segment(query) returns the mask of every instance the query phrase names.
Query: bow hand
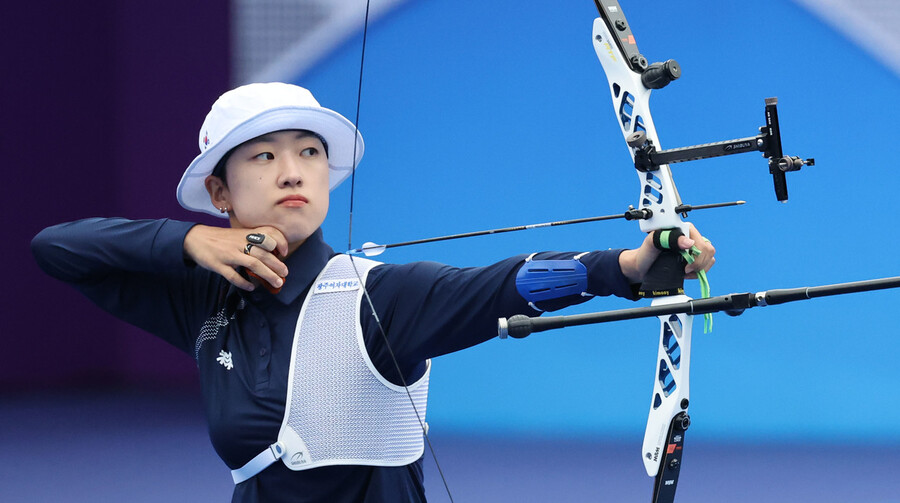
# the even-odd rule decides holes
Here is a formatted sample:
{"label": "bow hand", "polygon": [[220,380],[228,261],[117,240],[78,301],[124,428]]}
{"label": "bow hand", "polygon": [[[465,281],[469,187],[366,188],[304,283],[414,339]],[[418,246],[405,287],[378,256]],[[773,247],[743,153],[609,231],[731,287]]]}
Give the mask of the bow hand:
{"label": "bow hand", "polygon": [[[678,258],[672,260],[683,265],[683,277],[689,279],[696,279],[699,270],[707,271],[715,264],[715,248],[691,223],[689,227],[690,237],[679,233],[675,239],[675,246],[681,250],[689,250],[696,249],[692,253],[694,260],[692,264],[685,264],[679,253],[673,250],[669,252]],[[654,244],[654,236],[659,236],[661,231],[656,231],[647,235],[639,248],[626,250],[620,254],[619,263],[623,273],[632,283],[644,283],[653,264],[659,261],[661,255],[666,248]],[[677,278],[678,273],[673,273]]]}

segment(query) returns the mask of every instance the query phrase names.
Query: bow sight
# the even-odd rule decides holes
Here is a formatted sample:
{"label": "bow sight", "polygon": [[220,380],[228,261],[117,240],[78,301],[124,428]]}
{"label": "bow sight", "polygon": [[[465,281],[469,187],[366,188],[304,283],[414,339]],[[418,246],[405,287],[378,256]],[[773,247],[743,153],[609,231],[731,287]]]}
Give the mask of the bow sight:
{"label": "bow sight", "polygon": [[779,201],[786,202],[788,196],[785,173],[791,171],[798,171],[805,165],[813,166],[815,162],[813,158],[804,159],[794,156],[783,156],[777,112],[777,98],[773,97],[765,99],[765,109],[766,125],[759,128],[760,133],[756,136],[665,150],[657,150],[644,131],[637,131],[626,139],[628,145],[635,149],[635,167],[638,171],[645,172],[657,170],[660,165],[703,159],[755,151],[760,151],[769,160],[769,171],[773,177],[776,196]]}
{"label": "bow sight", "polygon": [[[783,156],[777,109],[777,97],[765,99],[765,125],[759,128],[760,134],[755,136],[666,150],[658,150],[651,139],[647,138],[646,130],[639,123],[632,134],[626,138],[628,145],[634,149],[635,168],[641,172],[657,171],[663,165],[755,151],[760,151],[768,159],[769,171],[773,178],[776,198],[784,203],[788,198],[785,172],[800,170],[803,165],[813,166],[815,162],[813,158],[804,159],[794,156]],[[616,0],[594,0],[599,12],[617,46],[630,70],[640,75],[641,82],[646,89],[661,89],[681,76],[681,68],[674,59],[650,64],[638,50],[636,42],[621,8]],[[634,104],[633,100],[624,100],[619,110],[623,121],[631,122]]]}

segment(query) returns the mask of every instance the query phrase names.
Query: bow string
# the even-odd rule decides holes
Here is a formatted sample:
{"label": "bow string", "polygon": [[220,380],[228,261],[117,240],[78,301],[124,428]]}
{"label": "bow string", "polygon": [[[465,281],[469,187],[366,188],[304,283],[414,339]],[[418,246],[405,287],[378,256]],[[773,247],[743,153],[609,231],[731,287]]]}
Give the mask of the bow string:
{"label": "bow string", "polygon": [[[429,435],[427,425],[416,405],[387,334],[354,261],[355,259],[353,253],[348,253],[350,260],[366,301],[369,307],[391,361],[415,414],[423,435],[424,440],[432,456],[450,502],[454,501],[449,485],[441,467]],[[349,206],[348,239],[347,249],[351,250],[352,246],[353,218],[356,183],[357,153],[359,130],[366,48],[371,0],[366,0],[363,28],[362,46],[360,56],[359,75],[357,89],[356,111],[354,121],[354,140],[353,164],[351,174],[351,185]]]}

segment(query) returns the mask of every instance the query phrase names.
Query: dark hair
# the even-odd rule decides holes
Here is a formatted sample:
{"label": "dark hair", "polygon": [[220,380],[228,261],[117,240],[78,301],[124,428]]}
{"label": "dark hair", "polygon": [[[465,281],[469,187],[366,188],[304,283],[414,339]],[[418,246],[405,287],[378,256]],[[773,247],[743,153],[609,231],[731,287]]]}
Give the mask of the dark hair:
{"label": "dark hair", "polygon": [[220,178],[227,187],[226,174],[226,165],[227,161],[233,153],[240,145],[231,149],[225,154],[222,157],[218,162],[212,171],[210,175]]}
{"label": "dark hair", "polygon": [[[226,163],[235,150],[246,143],[253,140],[253,139],[244,142],[234,147],[224,154],[212,171],[210,175],[220,178],[227,188],[226,171]],[[327,158],[328,156],[328,144],[322,136],[312,131],[306,130],[295,130],[298,131],[308,133],[321,141]],[[294,131],[292,130],[283,130],[286,131]]]}

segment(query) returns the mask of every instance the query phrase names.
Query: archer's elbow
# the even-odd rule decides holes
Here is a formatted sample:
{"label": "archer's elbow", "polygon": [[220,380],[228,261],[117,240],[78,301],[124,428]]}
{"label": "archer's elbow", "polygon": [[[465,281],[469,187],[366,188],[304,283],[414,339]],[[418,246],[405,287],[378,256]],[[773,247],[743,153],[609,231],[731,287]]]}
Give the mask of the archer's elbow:
{"label": "archer's elbow", "polygon": [[73,253],[66,240],[65,223],[43,229],[32,239],[30,247],[36,262],[42,271],[54,278],[68,282],[77,282],[79,278],[74,272]]}

